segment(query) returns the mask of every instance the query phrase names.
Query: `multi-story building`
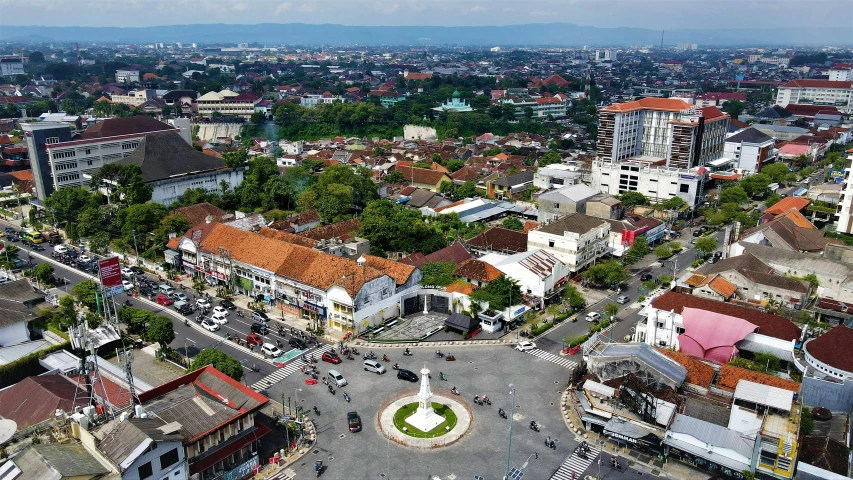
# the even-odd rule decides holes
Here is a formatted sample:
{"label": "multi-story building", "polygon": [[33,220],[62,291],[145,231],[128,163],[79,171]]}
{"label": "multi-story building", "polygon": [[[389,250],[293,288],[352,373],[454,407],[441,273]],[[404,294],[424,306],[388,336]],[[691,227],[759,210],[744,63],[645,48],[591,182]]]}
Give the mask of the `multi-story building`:
{"label": "multi-story building", "polygon": [[30,154],[30,161],[33,166],[34,180],[37,200],[41,202],[56,189],[68,186],[79,186],[87,183],[85,176],[90,175],[105,165],[130,155],[137,147],[141,139],[148,135],[170,132],[181,132],[181,130],[146,116],[135,116],[105,120],[72,137],[70,128],[66,123],[54,122],[23,123],[22,128],[25,133]]}
{"label": "multi-story building", "polygon": [[847,157],[848,161],[844,171],[844,178],[842,182],[842,188],[838,204],[838,210],[837,214],[838,220],[836,231],[840,233],[853,233],[853,180],[851,180],[851,169],[853,169],[853,149],[849,149]]}
{"label": "multi-story building", "polygon": [[212,117],[216,113],[223,115],[239,116],[245,118],[249,118],[255,111],[255,107],[262,99],[262,95],[255,92],[244,92],[239,94],[229,90],[223,90],[219,92],[209,92],[196,100],[198,114],[204,116]]}
{"label": "multi-story building", "polygon": [[617,58],[617,51],[613,49],[600,49],[595,51],[595,61],[598,62],[608,61],[615,62]]}
{"label": "multi-story building", "polygon": [[135,82],[139,82],[140,78],[140,71],[135,69],[118,69],[115,74],[116,82],[119,83],[123,83],[127,84]]}
{"label": "multi-story building", "polygon": [[853,64],[834,64],[828,73],[828,81],[853,81]]}
{"label": "multi-story building", "polygon": [[573,213],[529,232],[527,245],[528,251],[542,249],[553,255],[563,262],[571,272],[577,272],[592,264],[595,260],[608,253],[608,241],[610,229],[610,223],[603,219],[589,216],[579,213]]}
{"label": "multi-story building", "polygon": [[22,57],[16,56],[2,56],[0,59],[0,76],[6,76],[25,75],[24,62]]}
{"label": "multi-story building", "polygon": [[124,94],[118,94],[112,95],[111,100],[114,103],[119,103],[126,104],[132,107],[136,107],[154,98],[154,90],[138,89],[136,90],[132,90]]}
{"label": "multi-story building", "polygon": [[[351,103],[353,98],[339,95],[334,95],[326,91],[324,94],[307,94],[302,96],[300,100],[301,105],[308,108],[312,108],[322,104],[343,103]],[[405,97],[399,94],[393,93],[394,98],[400,97],[404,99]],[[385,97],[380,98],[382,104],[385,105]],[[388,94],[393,92],[384,92]]]}
{"label": "multi-story building", "polygon": [[755,173],[761,170],[762,165],[776,161],[779,152],[775,147],[775,139],[754,128],[747,128],[725,139],[724,158],[731,159],[740,173]]}
{"label": "multi-story building", "polygon": [[707,169],[703,167],[688,169],[683,168],[667,167],[662,159],[657,159],[645,157],[636,157],[619,163],[610,161],[596,160],[592,162],[592,188],[600,192],[615,196],[620,195],[626,191],[638,191],[654,202],[662,202],[677,196],[681,198],[690,206],[695,206],[700,202],[704,193],[704,183],[707,177]]}
{"label": "multi-story building", "polygon": [[790,104],[834,105],[839,111],[846,113],[853,113],[853,81],[841,81],[801,79],[790,81],[779,86],[776,100],[776,104],[785,107]]}

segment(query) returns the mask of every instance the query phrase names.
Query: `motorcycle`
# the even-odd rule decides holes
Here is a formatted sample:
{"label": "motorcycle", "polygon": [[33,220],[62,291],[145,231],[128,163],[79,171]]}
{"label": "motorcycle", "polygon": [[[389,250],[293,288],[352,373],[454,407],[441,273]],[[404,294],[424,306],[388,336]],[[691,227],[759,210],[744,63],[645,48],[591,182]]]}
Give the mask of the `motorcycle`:
{"label": "motorcycle", "polygon": [[330,383],[327,387],[329,392],[334,395],[336,394],[336,391]]}
{"label": "motorcycle", "polygon": [[313,408],[314,413],[319,416],[320,414],[320,413],[319,409],[315,406]]}
{"label": "motorcycle", "polygon": [[131,306],[131,301],[128,299],[124,301],[124,306],[129,306],[127,307]]}
{"label": "motorcycle", "polygon": [[578,450],[577,453],[578,457],[583,459],[587,459],[588,458],[584,450]]}
{"label": "motorcycle", "polygon": [[443,353],[439,350],[435,351],[436,357],[443,358],[445,357],[445,354]]}
{"label": "motorcycle", "polygon": [[452,394],[456,395],[460,395],[460,393],[456,388],[455,386],[450,390]]}
{"label": "motorcycle", "polygon": [[382,361],[386,362],[390,362],[390,360],[387,355],[383,354]]}
{"label": "motorcycle", "polygon": [[530,429],[535,431],[538,432],[540,431],[540,427],[539,426],[535,421],[531,421],[529,425],[529,427]]}
{"label": "motorcycle", "polygon": [[447,360],[445,361],[454,361],[456,360],[454,355],[450,354],[451,355],[447,355],[445,359]]}
{"label": "motorcycle", "polygon": [[180,282],[179,286],[181,290],[185,290],[187,288],[181,283]]}
{"label": "motorcycle", "polygon": [[376,357],[371,351],[370,353],[364,354],[363,357],[364,360],[375,360],[376,358]]}
{"label": "motorcycle", "polygon": [[447,377],[442,373],[444,372],[439,372],[439,378],[443,381],[447,381]]}
{"label": "motorcycle", "polygon": [[[230,333],[226,333],[226,340],[230,340],[229,341],[233,338],[232,337]],[[186,320],[185,321],[186,323]]]}
{"label": "motorcycle", "polygon": [[317,359],[315,355],[313,354],[312,353],[311,359],[311,363],[317,363]]}
{"label": "motorcycle", "polygon": [[498,413],[501,418],[506,419],[507,419],[507,416],[505,412],[502,408],[499,408]]}
{"label": "motorcycle", "polygon": [[315,469],[317,477],[319,478],[323,470],[323,465],[321,460],[317,460],[316,462],[315,460]]}
{"label": "motorcycle", "polygon": [[479,396],[475,396],[473,400],[474,403],[481,406],[483,405],[483,401],[481,400]]}
{"label": "motorcycle", "polygon": [[550,436],[545,440],[545,446],[553,450],[557,449],[556,448],[556,445],[554,441],[555,440],[552,440]]}
{"label": "motorcycle", "polygon": [[244,318],[245,316],[242,312],[238,310],[236,314],[236,316],[240,318]]}
{"label": "motorcycle", "polygon": [[306,363],[309,363],[309,361],[306,356],[307,355],[303,354],[301,356],[301,360]]}
{"label": "motorcycle", "polygon": [[400,370],[400,366],[396,363],[392,366],[392,369],[396,370]]}
{"label": "motorcycle", "polygon": [[528,338],[528,335],[526,331],[522,330],[519,334],[520,336],[524,338]]}
{"label": "motorcycle", "polygon": [[352,350],[352,354],[355,355],[359,355],[360,353],[357,348],[353,347]]}
{"label": "motorcycle", "polygon": [[351,354],[347,354],[346,358],[349,360],[354,360],[354,358]]}
{"label": "motorcycle", "polygon": [[317,380],[318,378],[318,374],[315,372],[311,372],[310,375],[314,380]]}
{"label": "motorcycle", "polygon": [[413,353],[407,348],[403,353],[404,356],[413,356]]}
{"label": "motorcycle", "polygon": [[343,395],[347,403],[351,402],[350,401],[350,398],[348,394],[345,391]]}
{"label": "motorcycle", "polygon": [[490,406],[491,406],[491,402],[489,398],[485,395],[481,397],[481,401],[486,404]]}
{"label": "motorcycle", "polygon": [[282,343],[281,341],[277,339],[276,341],[276,345],[279,349],[280,348],[282,347]]}
{"label": "motorcycle", "polygon": [[259,368],[256,364],[254,364],[249,368],[254,372],[259,372],[260,369]]}

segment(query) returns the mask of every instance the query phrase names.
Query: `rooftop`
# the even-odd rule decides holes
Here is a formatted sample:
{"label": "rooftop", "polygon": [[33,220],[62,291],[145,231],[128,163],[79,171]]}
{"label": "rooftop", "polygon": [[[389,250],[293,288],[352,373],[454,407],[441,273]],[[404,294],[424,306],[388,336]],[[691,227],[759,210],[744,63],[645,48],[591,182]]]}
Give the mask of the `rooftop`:
{"label": "rooftop", "polygon": [[500,227],[494,227],[473,237],[466,242],[470,246],[483,249],[514,253],[526,251],[528,234],[524,232],[512,230]]}
{"label": "rooftop", "polygon": [[172,126],[145,115],[106,119],[89,127],[73,139],[92,139],[112,137],[124,135],[139,134],[156,131],[175,130]]}
{"label": "rooftop", "polygon": [[853,374],[853,357],[848,349],[853,345],[853,330],[842,323],[820,336],[807,342],[804,347],[806,351],[816,359],[837,369]]}
{"label": "rooftop", "polygon": [[723,364],[720,369],[716,386],[721,389],[733,392],[735,391],[740,381],[747,380],[750,382],[774,387],[780,389],[788,390],[792,392],[799,392],[800,388],[799,383],[784,379],[776,376],[737,367],[727,364]]}
{"label": "rooftop", "polygon": [[152,182],[189,174],[197,174],[226,168],[224,161],[219,158],[205,154],[196,150],[185,141],[179,134],[173,132],[160,135],[147,136],[141,139],[137,148],[128,156],[113,163],[120,165],[136,164],[141,168],[143,180],[147,182]]}
{"label": "rooftop", "polygon": [[537,230],[544,233],[562,236],[567,232],[579,234],[584,234],[607,223],[605,220],[579,213],[573,213],[559,218],[550,224],[539,227]]}

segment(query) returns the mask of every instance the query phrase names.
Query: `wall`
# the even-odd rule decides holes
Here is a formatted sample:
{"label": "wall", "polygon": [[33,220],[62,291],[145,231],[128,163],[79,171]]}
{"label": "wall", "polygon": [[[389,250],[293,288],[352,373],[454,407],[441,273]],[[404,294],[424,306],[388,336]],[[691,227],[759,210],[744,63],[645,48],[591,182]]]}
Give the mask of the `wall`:
{"label": "wall", "polygon": [[[196,175],[155,182],[151,200],[158,203],[168,206],[175,201],[187,190],[191,188],[202,188],[211,193],[216,193],[220,191],[219,184],[221,180],[225,180],[229,184],[232,189],[240,185],[243,179],[244,169],[235,170],[226,170],[200,175]],[[203,181],[203,185],[198,183]]]}
{"label": "wall", "polygon": [[[138,468],[145,463],[151,462],[153,473],[152,477],[146,477],[152,479],[167,478],[170,480],[184,480],[188,478],[183,445],[179,442],[163,442],[156,444],[156,448],[145,453],[135,460],[123,473],[122,480],[139,480],[139,475]],[[177,449],[178,453],[178,461],[164,470],[160,468],[160,457],[173,449]]]}
{"label": "wall", "polygon": [[199,126],[198,138],[202,140],[215,141],[217,137],[225,137],[236,138],[240,133],[242,128],[242,124],[230,123],[225,124],[215,123],[202,123],[200,124],[194,124],[193,127],[197,125]]}
{"label": "wall", "polygon": [[853,406],[853,381],[849,380],[844,383],[837,383],[805,376],[802,383],[800,394],[803,402],[809,406],[826,408],[833,412],[849,412],[851,404]]}
{"label": "wall", "polygon": [[404,138],[407,140],[416,140],[420,139],[425,140],[433,140],[437,139],[437,133],[435,128],[415,125],[404,125]]}
{"label": "wall", "polygon": [[22,321],[17,323],[16,323],[0,328],[0,347],[2,347],[19,344],[30,340],[29,331],[27,327],[28,321]]}

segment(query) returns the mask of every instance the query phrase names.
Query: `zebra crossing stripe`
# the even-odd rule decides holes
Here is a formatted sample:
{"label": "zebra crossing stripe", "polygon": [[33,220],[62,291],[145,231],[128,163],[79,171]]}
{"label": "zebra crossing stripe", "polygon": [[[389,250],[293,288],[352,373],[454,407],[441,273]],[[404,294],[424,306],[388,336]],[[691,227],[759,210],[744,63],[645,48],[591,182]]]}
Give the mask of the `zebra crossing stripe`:
{"label": "zebra crossing stripe", "polygon": [[[295,360],[253,384],[251,388],[257,391],[261,391],[266,389],[279,382],[301,368],[301,367],[307,364],[301,360],[301,356],[297,356],[292,360]],[[310,353],[313,355],[321,355],[327,351],[331,350],[333,346],[329,344],[322,346]],[[305,355],[308,355],[307,350]]]}
{"label": "zebra crossing stripe", "polygon": [[570,456],[566,460],[554,474],[550,480],[576,480],[582,478],[582,475],[593,462],[598,459],[598,455],[600,450],[594,447],[590,446],[590,451],[587,455],[586,459],[580,457],[573,451]]}
{"label": "zebra crossing stripe", "polygon": [[556,364],[569,369],[574,369],[577,365],[577,363],[573,361],[567,359],[539,349],[535,349],[527,352],[532,355],[542,359]]}

